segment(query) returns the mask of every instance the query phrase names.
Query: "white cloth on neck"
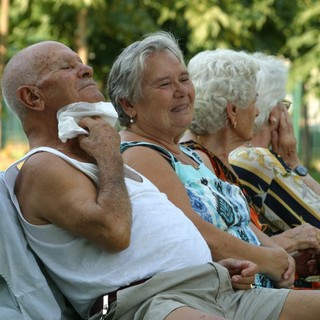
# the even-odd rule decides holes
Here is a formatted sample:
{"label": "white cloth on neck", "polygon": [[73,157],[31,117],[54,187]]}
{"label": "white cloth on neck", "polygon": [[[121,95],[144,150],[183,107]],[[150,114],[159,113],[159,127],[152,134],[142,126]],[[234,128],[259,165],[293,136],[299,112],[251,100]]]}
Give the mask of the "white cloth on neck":
{"label": "white cloth on neck", "polygon": [[66,106],[59,110],[57,114],[58,124],[58,134],[61,141],[65,143],[67,139],[71,139],[76,137],[80,134],[88,134],[87,130],[81,128],[78,124],[83,117],[92,116],[99,116],[111,125],[114,126],[118,118],[117,112],[115,110],[113,106],[110,102],[99,102],[95,103],[81,102],[77,102]]}

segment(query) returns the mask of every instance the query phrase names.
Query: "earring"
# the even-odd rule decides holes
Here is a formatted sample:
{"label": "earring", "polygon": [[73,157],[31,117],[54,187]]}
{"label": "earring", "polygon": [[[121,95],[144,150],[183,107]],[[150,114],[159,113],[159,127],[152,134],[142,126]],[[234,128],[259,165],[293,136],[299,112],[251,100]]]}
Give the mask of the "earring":
{"label": "earring", "polygon": [[133,124],[134,122],[134,120],[132,116],[130,114],[130,123]]}
{"label": "earring", "polygon": [[237,121],[236,120],[233,124],[233,128],[235,129],[237,125]]}

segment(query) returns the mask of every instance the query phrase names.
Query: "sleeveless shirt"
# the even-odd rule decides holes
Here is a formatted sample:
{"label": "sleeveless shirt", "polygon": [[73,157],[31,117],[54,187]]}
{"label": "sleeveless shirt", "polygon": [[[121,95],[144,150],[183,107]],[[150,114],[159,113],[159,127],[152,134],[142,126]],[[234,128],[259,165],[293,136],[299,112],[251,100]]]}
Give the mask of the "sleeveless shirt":
{"label": "sleeveless shirt", "polygon": [[31,151],[7,169],[5,178],[12,199],[19,213],[19,217],[30,245],[43,262],[53,279],[81,316],[85,318],[96,298],[136,281],[150,277],[160,272],[176,270],[186,267],[204,264],[212,261],[210,250],[199,232],[188,218],[176,207],[147,179],[140,175],[143,181],[141,182],[125,178],[126,184],[132,205],[132,230],[130,247],[118,253],[112,253],[97,247],[84,238],[72,234],[52,224],[42,225],[34,225],[27,222],[24,218],[14,193],[15,181],[19,172],[18,164],[37,152],[49,152],[60,157],[90,177],[98,184],[98,167],[94,164],[79,162],[54,149],[43,147]]}
{"label": "sleeveless shirt", "polygon": [[[164,148],[158,145],[147,142],[130,141],[121,143],[121,151],[122,153],[129,148],[136,146],[152,148],[166,158],[178,176],[187,191],[193,210],[201,216],[206,221],[214,225],[218,228],[240,239],[252,244],[259,246],[260,242],[250,226],[250,210],[245,197],[239,187],[228,182],[220,179],[208,168],[204,164],[198,154],[192,150],[181,145],[179,149],[199,165],[197,169],[190,165],[181,163],[174,155]],[[260,274],[256,276],[255,285],[259,287],[273,287],[272,281],[264,275]]]}

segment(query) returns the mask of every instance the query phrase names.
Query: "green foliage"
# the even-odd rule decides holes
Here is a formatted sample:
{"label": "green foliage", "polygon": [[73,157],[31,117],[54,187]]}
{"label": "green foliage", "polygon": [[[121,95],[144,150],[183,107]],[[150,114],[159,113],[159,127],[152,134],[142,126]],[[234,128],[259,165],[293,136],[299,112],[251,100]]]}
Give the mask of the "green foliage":
{"label": "green foliage", "polygon": [[319,183],[320,183],[320,173],[317,169],[313,168],[312,167],[309,171],[310,175]]}
{"label": "green foliage", "polygon": [[305,0],[300,2],[300,8],[293,20],[292,25],[293,29],[295,32],[287,41],[288,51],[292,60],[292,64],[290,80],[290,85],[293,86],[293,79],[298,79],[305,83],[305,87],[308,91],[310,93],[320,96],[320,81],[319,77],[320,69],[320,35],[319,31],[320,25],[320,1]]}
{"label": "green foliage", "polygon": [[[89,64],[94,67],[97,80],[104,86],[106,77],[115,58],[123,48],[143,35],[160,29],[170,31],[180,38],[187,60],[199,51],[221,47],[251,51],[263,51],[267,53],[284,56],[291,61],[290,86],[292,87],[297,80],[302,80],[306,85],[307,90],[319,95],[320,89],[319,71],[320,57],[320,2],[316,0],[166,0],[159,1],[154,0],[10,0],[10,29],[7,41],[7,59],[18,50],[32,43],[48,39],[60,41],[77,51],[79,44],[79,37],[88,50]],[[79,27],[79,13],[85,9],[85,33]]]}

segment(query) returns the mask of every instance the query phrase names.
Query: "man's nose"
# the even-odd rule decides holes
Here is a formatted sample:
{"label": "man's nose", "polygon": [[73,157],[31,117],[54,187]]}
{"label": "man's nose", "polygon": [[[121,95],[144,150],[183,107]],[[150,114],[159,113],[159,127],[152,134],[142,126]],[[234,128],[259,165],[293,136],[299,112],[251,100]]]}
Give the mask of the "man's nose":
{"label": "man's nose", "polygon": [[79,77],[92,77],[93,75],[93,68],[87,65],[84,65],[84,64],[80,66],[78,73]]}

